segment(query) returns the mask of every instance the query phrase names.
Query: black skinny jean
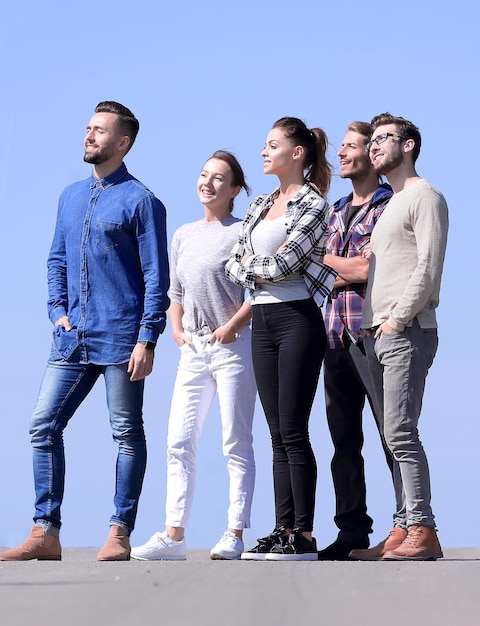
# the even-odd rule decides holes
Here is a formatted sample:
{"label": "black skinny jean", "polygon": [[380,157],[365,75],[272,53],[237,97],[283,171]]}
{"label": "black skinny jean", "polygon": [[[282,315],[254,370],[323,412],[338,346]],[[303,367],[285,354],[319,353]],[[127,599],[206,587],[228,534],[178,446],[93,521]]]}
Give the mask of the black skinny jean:
{"label": "black skinny jean", "polygon": [[310,414],[316,391],[322,362],[326,346],[326,334],[321,312],[312,299],[253,306],[252,341],[253,364],[260,399],[265,413],[271,436],[273,452],[273,469],[276,527],[298,528],[303,531],[313,530],[317,470],[315,457],[310,443],[308,427]]}

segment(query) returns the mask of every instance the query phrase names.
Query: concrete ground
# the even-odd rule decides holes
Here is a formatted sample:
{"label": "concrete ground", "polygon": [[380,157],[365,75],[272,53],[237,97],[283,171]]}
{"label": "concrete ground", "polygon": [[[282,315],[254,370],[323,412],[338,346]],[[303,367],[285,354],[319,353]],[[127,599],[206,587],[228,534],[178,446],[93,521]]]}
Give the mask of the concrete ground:
{"label": "concrete ground", "polygon": [[283,562],[210,561],[208,550],[189,550],[187,560],[182,562],[139,562],[100,563],[96,561],[96,549],[64,549],[62,562],[0,562],[0,626],[98,626],[147,626],[151,625],[186,626],[298,626],[308,624],[327,626],[390,626],[418,624],[425,626],[475,626],[480,623],[480,548],[444,549],[445,558],[436,562]]}

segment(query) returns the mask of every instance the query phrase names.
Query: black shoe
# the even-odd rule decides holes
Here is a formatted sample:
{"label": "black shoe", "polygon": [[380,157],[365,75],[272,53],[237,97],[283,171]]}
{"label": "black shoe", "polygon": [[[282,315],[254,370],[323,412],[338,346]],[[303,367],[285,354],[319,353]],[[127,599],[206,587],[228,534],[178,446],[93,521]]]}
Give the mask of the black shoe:
{"label": "black shoe", "polygon": [[[349,557],[349,552],[360,547],[356,544],[354,545],[348,542],[338,539],[331,544],[322,550],[318,551],[318,560],[339,561],[354,560]],[[363,546],[365,542],[362,542],[362,546]],[[368,541],[366,546],[368,548]]]}
{"label": "black shoe", "polygon": [[289,536],[284,536],[281,542],[272,548],[265,556],[265,560],[286,561],[314,561],[318,560],[318,555],[316,541],[314,537],[311,541],[304,537],[299,529],[294,529]]}
{"label": "black shoe", "polygon": [[270,552],[272,548],[279,544],[285,535],[285,527],[275,528],[268,536],[257,539],[258,543],[254,548],[242,553],[241,558],[243,560],[265,560],[266,554]]}

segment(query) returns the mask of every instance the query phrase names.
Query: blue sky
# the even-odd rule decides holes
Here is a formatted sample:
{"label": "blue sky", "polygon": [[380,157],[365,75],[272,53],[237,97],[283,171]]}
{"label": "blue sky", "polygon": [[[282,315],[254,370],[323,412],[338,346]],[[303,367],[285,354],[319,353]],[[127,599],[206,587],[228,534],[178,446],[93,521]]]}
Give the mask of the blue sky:
{"label": "blue sky", "polygon": [[[87,177],[91,168],[82,161],[84,129],[98,101],[112,98],[130,107],[142,123],[137,142],[126,160],[129,170],[151,188],[167,207],[169,237],[179,225],[203,216],[194,185],[202,165],[215,149],[233,150],[243,166],[254,195],[272,190],[277,180],[263,175],[260,152],[273,121],[286,114],[303,118],[309,126],[323,126],[330,139],[332,164],[349,121],[367,119],[386,110],[415,121],[424,138],[417,171],[443,192],[449,204],[451,224],[439,313],[440,348],[428,379],[420,430],[430,463],[434,506],[441,542],[448,547],[478,544],[478,444],[480,433],[476,395],[480,368],[474,352],[478,336],[475,320],[480,302],[474,278],[479,267],[479,244],[467,233],[474,229],[476,144],[479,95],[478,8],[470,1],[423,3],[406,0],[400,6],[376,1],[331,3],[328,7],[317,1],[247,0],[237,5],[216,0],[193,4],[88,0],[78,4],[49,0],[39,3],[20,1],[3,5],[0,32],[2,75],[0,167],[0,206],[3,234],[0,256],[2,298],[0,334],[4,357],[1,361],[0,546],[21,542],[31,526],[34,499],[28,425],[50,346],[50,324],[46,312],[46,260],[52,237],[59,194],[68,183]],[[65,546],[101,546],[107,533],[113,498],[115,450],[107,418],[102,380],[66,429],[67,474],[61,539]],[[166,427],[178,351],[167,329],[157,348],[155,372],[148,378],[144,413],[150,455],[133,543],[142,543],[164,523]],[[215,404],[201,442],[194,513],[186,536],[189,547],[213,546],[226,523],[227,493],[226,463],[221,454],[219,415]],[[320,384],[311,419],[311,433],[319,470],[315,532],[320,547],[335,538],[333,491],[329,466],[332,449],[325,418],[323,392]],[[375,520],[372,542],[378,542],[392,527],[393,493],[370,414],[365,412],[365,450],[369,512]],[[263,414],[258,404],[255,419],[257,481],[251,529],[244,535],[248,544],[274,527],[270,445]],[[330,202],[349,192],[349,183],[335,175],[329,195]],[[243,193],[236,201],[236,215],[243,218],[249,201]]]}

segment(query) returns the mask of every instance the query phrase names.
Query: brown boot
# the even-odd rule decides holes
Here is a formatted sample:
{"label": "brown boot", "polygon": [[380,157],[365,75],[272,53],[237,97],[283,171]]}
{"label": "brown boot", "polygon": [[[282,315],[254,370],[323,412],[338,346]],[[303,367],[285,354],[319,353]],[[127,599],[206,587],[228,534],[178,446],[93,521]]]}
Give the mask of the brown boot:
{"label": "brown boot", "polygon": [[17,547],[0,554],[0,561],[24,561],[37,559],[40,560],[61,560],[61,546],[59,538],[49,533],[44,531],[42,527],[34,525],[28,538],[21,544]]}
{"label": "brown boot", "polygon": [[444,556],[434,528],[424,526],[416,524],[409,527],[407,536],[399,547],[384,552],[383,560],[435,560]]}
{"label": "brown boot", "polygon": [[354,560],[373,561],[382,560],[385,553],[399,547],[407,536],[407,531],[399,527],[394,527],[387,538],[374,547],[367,549],[360,549],[352,550],[348,555]]}
{"label": "brown boot", "polygon": [[116,525],[112,525],[110,531],[109,535],[102,549],[97,553],[97,561],[126,561],[130,560],[130,550],[131,552],[129,537],[121,527]]}

